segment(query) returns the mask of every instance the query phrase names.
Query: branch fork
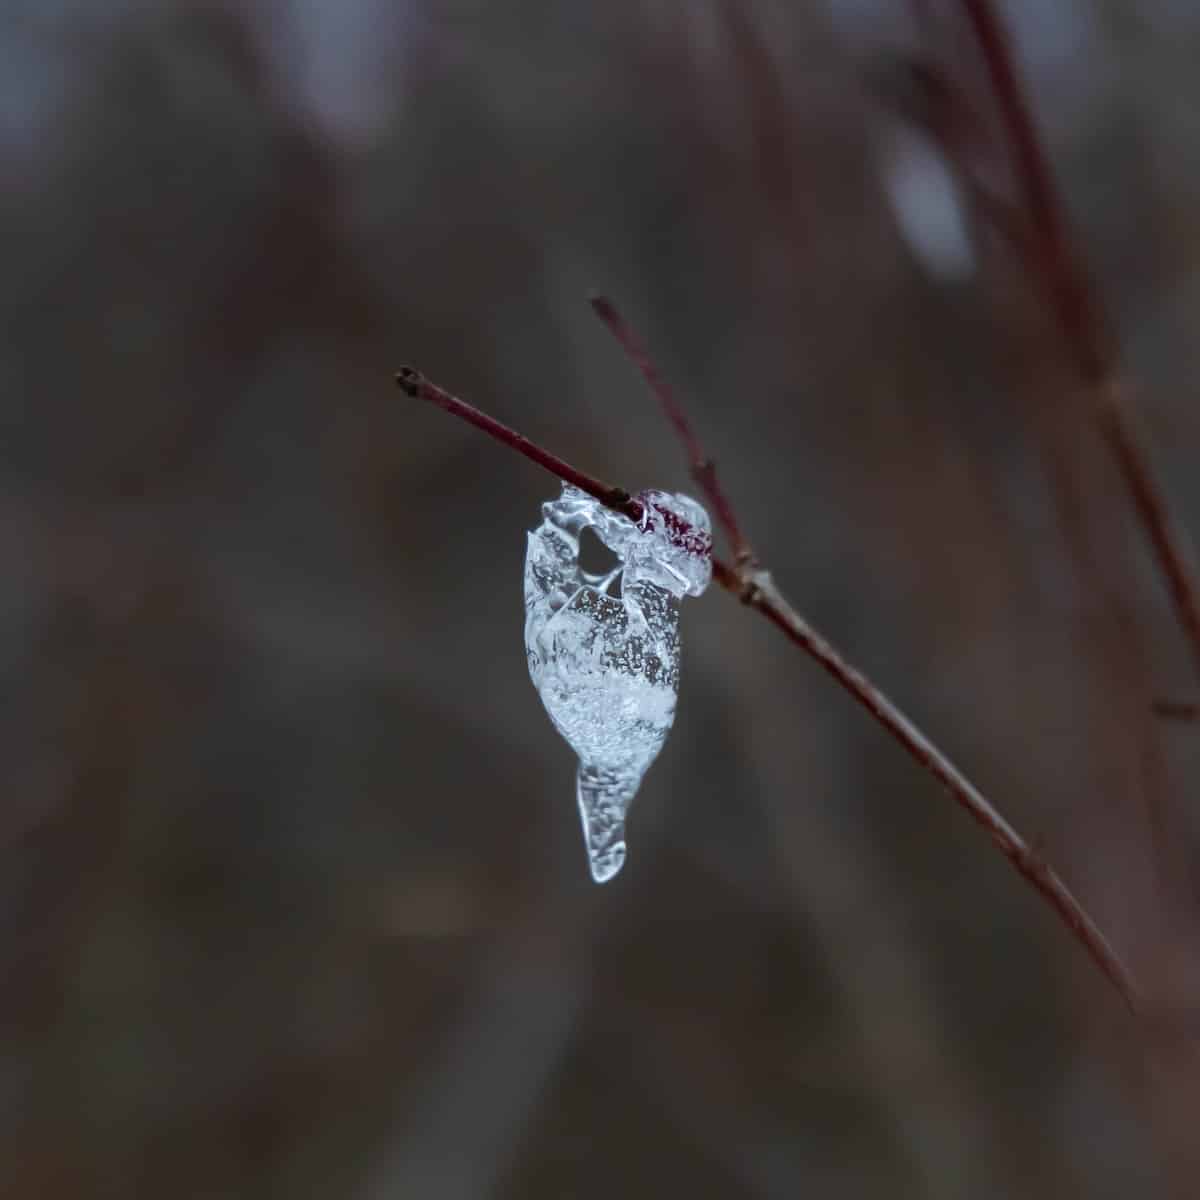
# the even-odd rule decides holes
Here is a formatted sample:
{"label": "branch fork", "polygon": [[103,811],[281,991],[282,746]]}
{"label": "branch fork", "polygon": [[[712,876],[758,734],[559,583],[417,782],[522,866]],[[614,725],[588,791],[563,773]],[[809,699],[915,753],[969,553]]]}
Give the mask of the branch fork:
{"label": "branch fork", "polygon": [[[655,366],[647,350],[610,300],[596,295],[591,305],[645,378],[687,451],[692,474],[733,551],[733,566],[714,555],[713,578],[743,604],[758,611],[844,688],[981,827],[1024,879],[1052,909],[1135,1014],[1141,1010],[1140,992],[1133,978],[1094,921],[1056,873],[941,750],[907,716],[809,624],[780,591],[769,571],[762,567],[720,484],[713,459],[706,455],[682,405]],[[395,382],[410,396],[427,401],[469,423],[639,524],[645,517],[643,505],[629,493],[586,474],[505,425],[435,385],[410,366],[397,373]],[[682,545],[697,532],[680,520],[676,532]]]}

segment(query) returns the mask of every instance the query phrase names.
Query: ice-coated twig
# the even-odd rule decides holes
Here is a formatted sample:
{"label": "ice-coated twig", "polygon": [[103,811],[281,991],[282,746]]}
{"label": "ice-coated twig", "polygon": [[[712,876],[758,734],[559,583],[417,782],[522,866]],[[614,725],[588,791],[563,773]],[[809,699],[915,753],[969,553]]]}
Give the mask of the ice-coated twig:
{"label": "ice-coated twig", "polygon": [[[1016,870],[1053,909],[1135,1014],[1141,1010],[1138,986],[1102,932],[1061,879],[940,750],[896,706],[807,623],[776,587],[768,571],[759,568],[743,539],[746,556],[734,567],[713,556],[713,578],[726,590],[761,613],[790,640],[821,665],[927,771],[942,784],[960,806],[985,829]],[[428,401],[472,424],[564,480],[574,484],[609,507],[639,520],[642,509],[624,490],[605,485],[435,385],[411,368],[404,368],[395,378],[406,394]],[[684,524],[677,532],[685,539],[697,533]]]}

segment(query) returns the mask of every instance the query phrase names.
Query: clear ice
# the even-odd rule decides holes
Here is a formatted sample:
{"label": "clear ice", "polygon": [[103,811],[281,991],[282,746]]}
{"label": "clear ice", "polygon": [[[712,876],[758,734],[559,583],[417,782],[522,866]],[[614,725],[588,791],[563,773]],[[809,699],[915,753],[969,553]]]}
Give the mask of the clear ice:
{"label": "clear ice", "polygon": [[[679,680],[679,603],[684,595],[700,595],[711,580],[711,535],[708,515],[698,503],[683,495],[649,491],[637,495],[645,513],[639,525],[576,488],[564,483],[561,498],[543,504],[543,524],[529,533],[524,577],[525,639],[531,678],[553,723],[578,756],[577,797],[592,878],[604,883],[619,872],[626,858],[625,815],[644,775],[660,751],[673,722]],[[617,565],[605,575],[585,572],[580,565],[580,536],[589,528],[616,557]],[[681,538],[681,522],[692,530]]]}

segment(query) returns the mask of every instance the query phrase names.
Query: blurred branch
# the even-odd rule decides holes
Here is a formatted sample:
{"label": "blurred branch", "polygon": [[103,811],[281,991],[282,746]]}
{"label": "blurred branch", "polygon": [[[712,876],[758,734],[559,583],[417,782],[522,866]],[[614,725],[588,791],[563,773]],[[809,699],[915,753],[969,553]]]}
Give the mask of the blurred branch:
{"label": "blurred branch", "polygon": [[[1015,222],[994,206],[980,205],[981,215],[999,229],[1041,288],[1082,381],[1093,395],[1093,418],[1117,465],[1130,500],[1164,578],[1177,616],[1200,670],[1200,587],[1189,537],[1175,518],[1145,449],[1120,368],[1118,344],[1100,299],[1072,244],[1064,209],[1016,69],[1010,41],[990,0],[959,0],[985,63],[1006,139],[1005,151],[1020,188],[1023,236],[1014,236]],[[969,192],[977,198],[980,192],[962,145],[947,137],[942,142],[967,179]]]}
{"label": "blurred branch", "polygon": [[[1057,874],[1037,854],[942,751],[878,689],[810,625],[780,592],[768,571],[760,567],[716,478],[715,466],[705,454],[680,402],[664,381],[640,342],[609,301],[597,300],[593,306],[643,372],[688,451],[696,480],[715,510],[738,556],[734,567],[713,556],[714,578],[724,589],[758,611],[838,682],[986,831],[1015,869],[1048,903],[1135,1013],[1139,1011],[1139,994],[1135,982],[1103,934]],[[470,405],[431,383],[413,368],[403,368],[395,378],[406,394],[429,402],[470,423],[567,482],[583,489],[602,503],[640,522],[643,507],[623,490],[605,485]],[[680,532],[685,536],[693,533],[686,525]]]}

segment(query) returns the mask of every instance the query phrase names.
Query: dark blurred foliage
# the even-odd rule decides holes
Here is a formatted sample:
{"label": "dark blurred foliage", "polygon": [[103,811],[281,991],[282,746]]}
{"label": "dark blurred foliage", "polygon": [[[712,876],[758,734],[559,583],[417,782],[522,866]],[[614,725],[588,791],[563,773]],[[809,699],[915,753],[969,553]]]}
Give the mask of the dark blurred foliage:
{"label": "dark blurred foliage", "polygon": [[[0,1195],[19,1197],[1003,1197],[1196,1195],[1197,1056],[1187,1043],[1137,1027],[1070,937],[929,778],[771,629],[719,593],[687,605],[684,684],[676,729],[633,811],[630,864],[611,886],[589,883],[574,809],[571,754],[552,732],[526,675],[520,629],[523,537],[555,481],[392,387],[393,369],[409,362],[587,469],[629,487],[687,487],[683,458],[659,415],[583,303],[594,286],[626,307],[683,393],[762,554],[798,605],[925,726],[1062,872],[1163,1006],[1196,1011],[1200,729],[1152,715],[1155,697],[1192,701],[1200,686],[1114,472],[1034,290],[986,228],[958,228],[949,185],[880,80],[914,54],[934,51],[988,96],[955,4],[378,0],[100,4],[7,0],[0,8],[0,518],[5,800],[0,816]],[[1188,3],[1011,1],[1020,57],[1085,251],[1122,334],[1153,454],[1184,523],[1200,531],[1195,316],[1200,287],[1200,20]],[[911,9],[932,15],[919,42]]]}

